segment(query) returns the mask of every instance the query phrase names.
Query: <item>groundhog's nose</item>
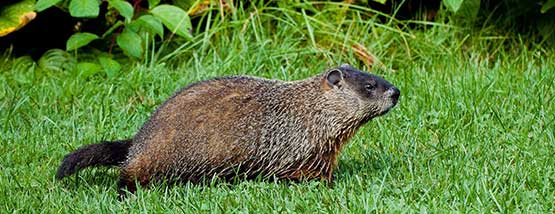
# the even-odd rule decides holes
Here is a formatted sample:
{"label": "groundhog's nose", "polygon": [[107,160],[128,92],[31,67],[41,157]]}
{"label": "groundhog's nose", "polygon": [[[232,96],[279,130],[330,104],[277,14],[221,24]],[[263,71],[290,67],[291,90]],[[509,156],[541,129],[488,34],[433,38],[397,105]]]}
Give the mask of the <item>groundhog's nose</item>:
{"label": "groundhog's nose", "polygon": [[390,96],[395,102],[397,101],[400,95],[400,91],[399,89],[395,87],[392,87],[388,89]]}

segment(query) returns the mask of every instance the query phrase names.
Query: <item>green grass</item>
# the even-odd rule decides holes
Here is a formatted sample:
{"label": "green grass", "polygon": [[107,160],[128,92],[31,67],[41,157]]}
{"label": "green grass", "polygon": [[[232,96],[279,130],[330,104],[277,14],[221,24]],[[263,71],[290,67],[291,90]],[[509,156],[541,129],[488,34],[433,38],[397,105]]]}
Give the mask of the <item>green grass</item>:
{"label": "green grass", "polygon": [[[180,46],[166,48],[161,54],[140,62],[130,63],[118,78],[109,79],[101,73],[84,79],[71,70],[49,71],[20,65],[8,57],[0,59],[0,119],[0,212],[145,212],[164,212],[171,211],[191,213],[206,212],[322,212],[326,213],[397,212],[470,212],[479,213],[500,212],[555,213],[555,59],[552,51],[514,35],[497,36],[495,29],[483,29],[478,33],[471,33],[465,28],[428,23],[425,30],[400,29],[395,21],[385,25],[363,18],[364,10],[356,10],[349,16],[326,25],[317,20],[334,14],[334,10],[305,16],[299,11],[270,10],[266,13],[236,13],[231,20],[219,23],[218,16],[206,17],[217,24],[195,38],[195,42],[187,42]],[[317,181],[295,183],[246,181],[233,185],[218,183],[203,186],[186,184],[174,186],[159,185],[143,190],[121,202],[117,200],[117,170],[101,168],[85,170],[62,181],[55,180],[54,175],[63,155],[83,145],[105,140],[123,139],[133,135],[156,107],[179,88],[193,82],[217,76],[244,74],[287,80],[302,79],[347,61],[357,67],[382,75],[402,90],[399,106],[385,116],[373,120],[363,127],[341,154],[333,190]],[[354,42],[362,44],[378,57],[383,65],[370,70],[358,61],[352,49],[342,50]]]}

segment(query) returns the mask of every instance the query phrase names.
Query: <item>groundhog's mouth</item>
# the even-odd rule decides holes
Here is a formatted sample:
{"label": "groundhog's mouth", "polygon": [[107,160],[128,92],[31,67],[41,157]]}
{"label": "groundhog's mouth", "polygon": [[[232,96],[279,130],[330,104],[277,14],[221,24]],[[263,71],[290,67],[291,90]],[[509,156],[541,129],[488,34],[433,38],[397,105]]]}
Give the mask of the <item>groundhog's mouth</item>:
{"label": "groundhog's mouth", "polygon": [[390,99],[388,103],[386,103],[383,109],[379,114],[379,116],[381,116],[388,113],[389,111],[397,105],[398,99]]}
{"label": "groundhog's mouth", "polygon": [[380,111],[379,116],[381,116],[386,114],[394,107],[391,107],[387,108],[381,112]]}

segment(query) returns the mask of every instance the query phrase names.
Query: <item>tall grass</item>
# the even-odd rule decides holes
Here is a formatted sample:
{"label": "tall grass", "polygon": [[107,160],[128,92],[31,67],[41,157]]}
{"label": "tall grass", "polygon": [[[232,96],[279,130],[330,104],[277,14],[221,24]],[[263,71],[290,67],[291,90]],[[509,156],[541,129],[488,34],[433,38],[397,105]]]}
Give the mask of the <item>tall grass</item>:
{"label": "tall grass", "polygon": [[[130,64],[120,76],[110,79],[100,74],[84,78],[71,69],[45,70],[3,57],[0,66],[0,148],[0,211],[5,212],[165,212],[170,211],[190,213],[207,212],[324,212],[328,213],[365,212],[553,212],[555,203],[555,118],[553,100],[555,92],[555,60],[552,52],[514,35],[495,36],[495,30],[484,28],[476,33],[469,28],[423,22],[425,30],[405,27],[406,22],[401,22],[371,10],[334,3],[311,5],[301,3],[285,7],[251,5],[248,10],[235,10],[223,19],[218,13],[209,14],[202,18],[208,25],[191,41],[176,45],[165,43],[160,52],[152,52],[147,60]],[[295,183],[260,181],[246,181],[235,184],[213,183],[209,185],[159,185],[143,190],[121,202],[116,199],[117,169],[89,169],[62,181],[55,181],[54,173],[63,155],[83,145],[100,141],[128,138],[134,134],[154,109],[178,88],[199,80],[226,75],[250,75],[287,80],[302,79],[345,62],[383,76],[402,90],[399,106],[387,115],[373,120],[361,129],[340,156],[334,189],[315,181]],[[377,63],[370,67],[356,50],[355,44],[364,47]]]}

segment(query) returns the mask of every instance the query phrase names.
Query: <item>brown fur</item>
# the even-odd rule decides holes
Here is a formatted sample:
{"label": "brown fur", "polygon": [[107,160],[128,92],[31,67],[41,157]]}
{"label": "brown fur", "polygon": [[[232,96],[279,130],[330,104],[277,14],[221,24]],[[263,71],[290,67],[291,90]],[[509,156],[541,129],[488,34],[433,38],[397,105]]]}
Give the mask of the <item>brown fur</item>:
{"label": "brown fur", "polygon": [[394,86],[379,77],[359,71],[346,65],[304,80],[287,82],[250,77],[233,77],[210,80],[194,84],[179,91],[158,108],[132,140],[127,156],[121,164],[120,185],[131,191],[135,191],[135,181],[144,186],[155,180],[168,180],[198,182],[205,178],[218,177],[226,179],[238,178],[273,177],[280,179],[309,179],[320,178],[332,182],[334,168],[341,149],[356,132],[358,128],[374,117],[384,114],[396,104],[400,92]]}

